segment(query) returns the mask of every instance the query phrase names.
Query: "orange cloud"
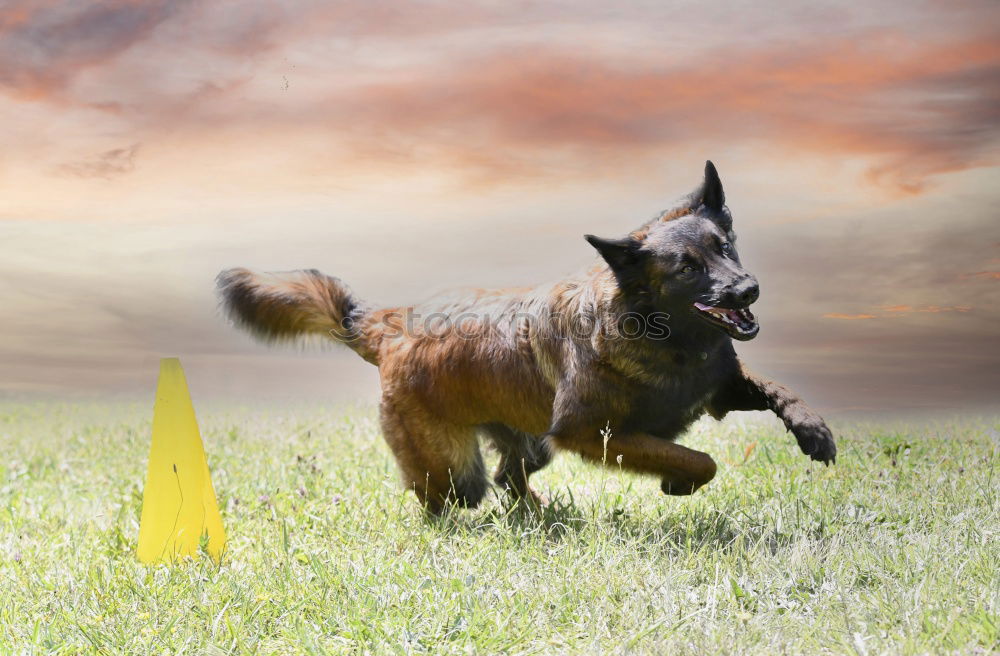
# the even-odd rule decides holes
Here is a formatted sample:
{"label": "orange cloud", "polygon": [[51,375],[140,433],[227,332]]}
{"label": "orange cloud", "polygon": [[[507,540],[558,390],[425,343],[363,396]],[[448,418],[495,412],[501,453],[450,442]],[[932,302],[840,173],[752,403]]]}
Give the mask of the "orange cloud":
{"label": "orange cloud", "polygon": [[541,167],[555,153],[569,149],[584,164],[607,162],[614,166],[641,164],[645,156],[696,143],[707,149],[720,142],[765,142],[827,155],[869,157],[868,179],[903,193],[922,192],[930,175],[1000,162],[997,153],[984,145],[996,141],[997,69],[1000,64],[1000,41],[973,35],[947,43],[915,44],[887,32],[752,49],[723,49],[682,65],[666,63],[651,54],[615,59],[545,48],[479,55],[429,75],[406,76],[330,96],[318,110],[332,123],[350,122],[361,142],[367,134],[382,140],[388,135],[410,144],[430,143],[459,162],[513,152]]}
{"label": "orange cloud", "polygon": [[[419,172],[436,167],[473,181],[495,184],[544,176],[628,174],[682,148],[716,151],[737,144],[760,144],[832,158],[860,158],[867,163],[866,180],[900,194],[921,193],[933,175],[1000,163],[996,108],[1000,102],[1000,44],[989,29],[967,23],[939,33],[907,32],[905,27],[860,26],[822,36],[808,20],[783,39],[747,39],[738,19],[716,26],[721,36],[681,49],[668,38],[633,50],[536,36],[561,34],[565,17],[535,8],[509,11],[472,3],[455,10],[417,3],[388,8],[370,3],[307,4],[294,12],[248,1],[246,11],[234,12],[164,0],[148,3],[119,0],[70,10],[24,2],[1,21],[0,59],[13,63],[0,72],[0,84],[21,97],[76,104],[117,113],[130,140],[148,143],[158,132],[212,138],[221,128],[266,136],[308,131],[310,144],[327,143],[325,160],[331,167],[400,166]],[[247,79],[246,57],[341,43],[367,43],[360,56],[352,48],[298,69],[313,95],[298,102],[280,102],[270,93],[255,95],[231,80]],[[178,48],[212,62],[213,98],[199,98],[170,84],[191,73],[172,68]],[[661,14],[624,13],[614,29],[643,35]],[[576,20],[609,33],[603,12],[584,3]],[[928,26],[948,19],[952,13],[926,8],[912,11]],[[515,43],[495,35],[514,28],[539,30]],[[97,80],[90,96],[73,84],[84,71]],[[115,64],[144,42],[148,50],[120,70]],[[184,41],[153,39],[159,29],[172,26]],[[396,53],[388,64],[378,61],[378,45]],[[682,19],[674,25],[678,37],[689,33]],[[992,25],[987,4],[978,25]],[[409,43],[420,57],[399,57]],[[429,33],[437,45],[425,48]]]}
{"label": "orange cloud", "polygon": [[963,279],[977,279],[996,280],[1000,280],[1000,271],[979,271],[979,272],[964,274],[959,278]]}
{"label": "orange cloud", "polygon": [[[935,314],[951,312],[967,313],[973,310],[972,306],[959,305],[957,306],[946,306],[928,305],[915,307],[910,305],[893,305],[881,307],[886,316],[901,316],[913,313],[924,313]],[[837,313],[828,313],[823,315],[824,318],[851,320],[858,320],[879,318],[880,315],[868,313],[853,314]]]}
{"label": "orange cloud", "polygon": [[962,313],[973,311],[971,306],[942,306],[930,305],[918,308],[914,311],[925,313],[963,312]]}
{"label": "orange cloud", "polygon": [[949,312],[961,312],[963,313],[972,311],[972,306],[961,305],[953,306],[947,306],[927,305],[914,307],[909,305],[895,305],[893,306],[885,306],[882,308],[885,312],[896,314],[919,313],[930,313],[935,314]]}

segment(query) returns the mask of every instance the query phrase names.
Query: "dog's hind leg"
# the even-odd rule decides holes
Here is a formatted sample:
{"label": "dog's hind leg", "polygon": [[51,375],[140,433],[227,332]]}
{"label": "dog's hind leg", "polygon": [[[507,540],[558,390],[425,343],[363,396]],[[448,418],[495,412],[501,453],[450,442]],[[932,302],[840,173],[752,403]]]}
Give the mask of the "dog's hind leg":
{"label": "dog's hind leg", "polygon": [[484,435],[488,438],[500,455],[500,460],[494,476],[494,483],[506,489],[513,500],[525,499],[539,506],[546,505],[546,500],[529,486],[530,475],[546,466],[553,458],[548,442],[543,439],[498,423],[490,423],[480,427]]}
{"label": "dog's hind leg", "polygon": [[384,397],[379,411],[383,434],[397,461],[404,485],[413,490],[429,513],[438,514],[450,503],[470,508],[479,505],[488,488],[485,468],[474,428],[457,426],[436,418],[419,408],[400,408]]}

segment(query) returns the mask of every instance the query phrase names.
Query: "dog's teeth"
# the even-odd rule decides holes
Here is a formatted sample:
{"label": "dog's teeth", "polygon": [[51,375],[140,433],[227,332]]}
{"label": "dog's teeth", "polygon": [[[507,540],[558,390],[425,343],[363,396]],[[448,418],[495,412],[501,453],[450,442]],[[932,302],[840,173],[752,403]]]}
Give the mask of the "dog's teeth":
{"label": "dog's teeth", "polygon": [[696,301],[694,305],[696,309],[710,316],[730,329],[734,329],[739,333],[743,335],[748,335],[754,332],[757,326],[753,315],[748,308],[733,309],[721,308],[704,304]]}

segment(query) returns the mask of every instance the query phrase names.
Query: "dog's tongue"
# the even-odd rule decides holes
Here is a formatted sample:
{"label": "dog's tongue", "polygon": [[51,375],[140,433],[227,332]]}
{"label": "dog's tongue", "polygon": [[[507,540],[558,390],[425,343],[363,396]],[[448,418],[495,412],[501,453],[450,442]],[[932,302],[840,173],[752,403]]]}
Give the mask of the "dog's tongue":
{"label": "dog's tongue", "polygon": [[697,302],[693,303],[699,310],[727,316],[731,320],[736,321],[742,318],[741,314],[743,310],[735,310],[707,305]]}
{"label": "dog's tongue", "polygon": [[753,314],[747,308],[736,310],[717,307],[695,302],[694,306],[701,311],[723,316],[735,325],[745,328],[753,324],[754,320]]}

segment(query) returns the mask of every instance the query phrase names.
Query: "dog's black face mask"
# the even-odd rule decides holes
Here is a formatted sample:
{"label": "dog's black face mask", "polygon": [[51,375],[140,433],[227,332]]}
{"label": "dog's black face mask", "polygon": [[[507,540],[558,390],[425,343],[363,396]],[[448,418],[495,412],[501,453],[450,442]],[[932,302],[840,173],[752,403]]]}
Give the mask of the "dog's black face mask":
{"label": "dog's black face mask", "polygon": [[720,330],[737,340],[750,340],[758,334],[759,326],[749,307],[760,296],[757,280],[742,267],[735,246],[731,215],[725,205],[721,182],[713,165],[708,161],[703,185],[689,196],[684,206],[634,232],[624,239],[607,240],[588,235],[587,239],[608,263],[630,306],[640,311],[658,311],[671,315],[671,322],[678,330]]}

